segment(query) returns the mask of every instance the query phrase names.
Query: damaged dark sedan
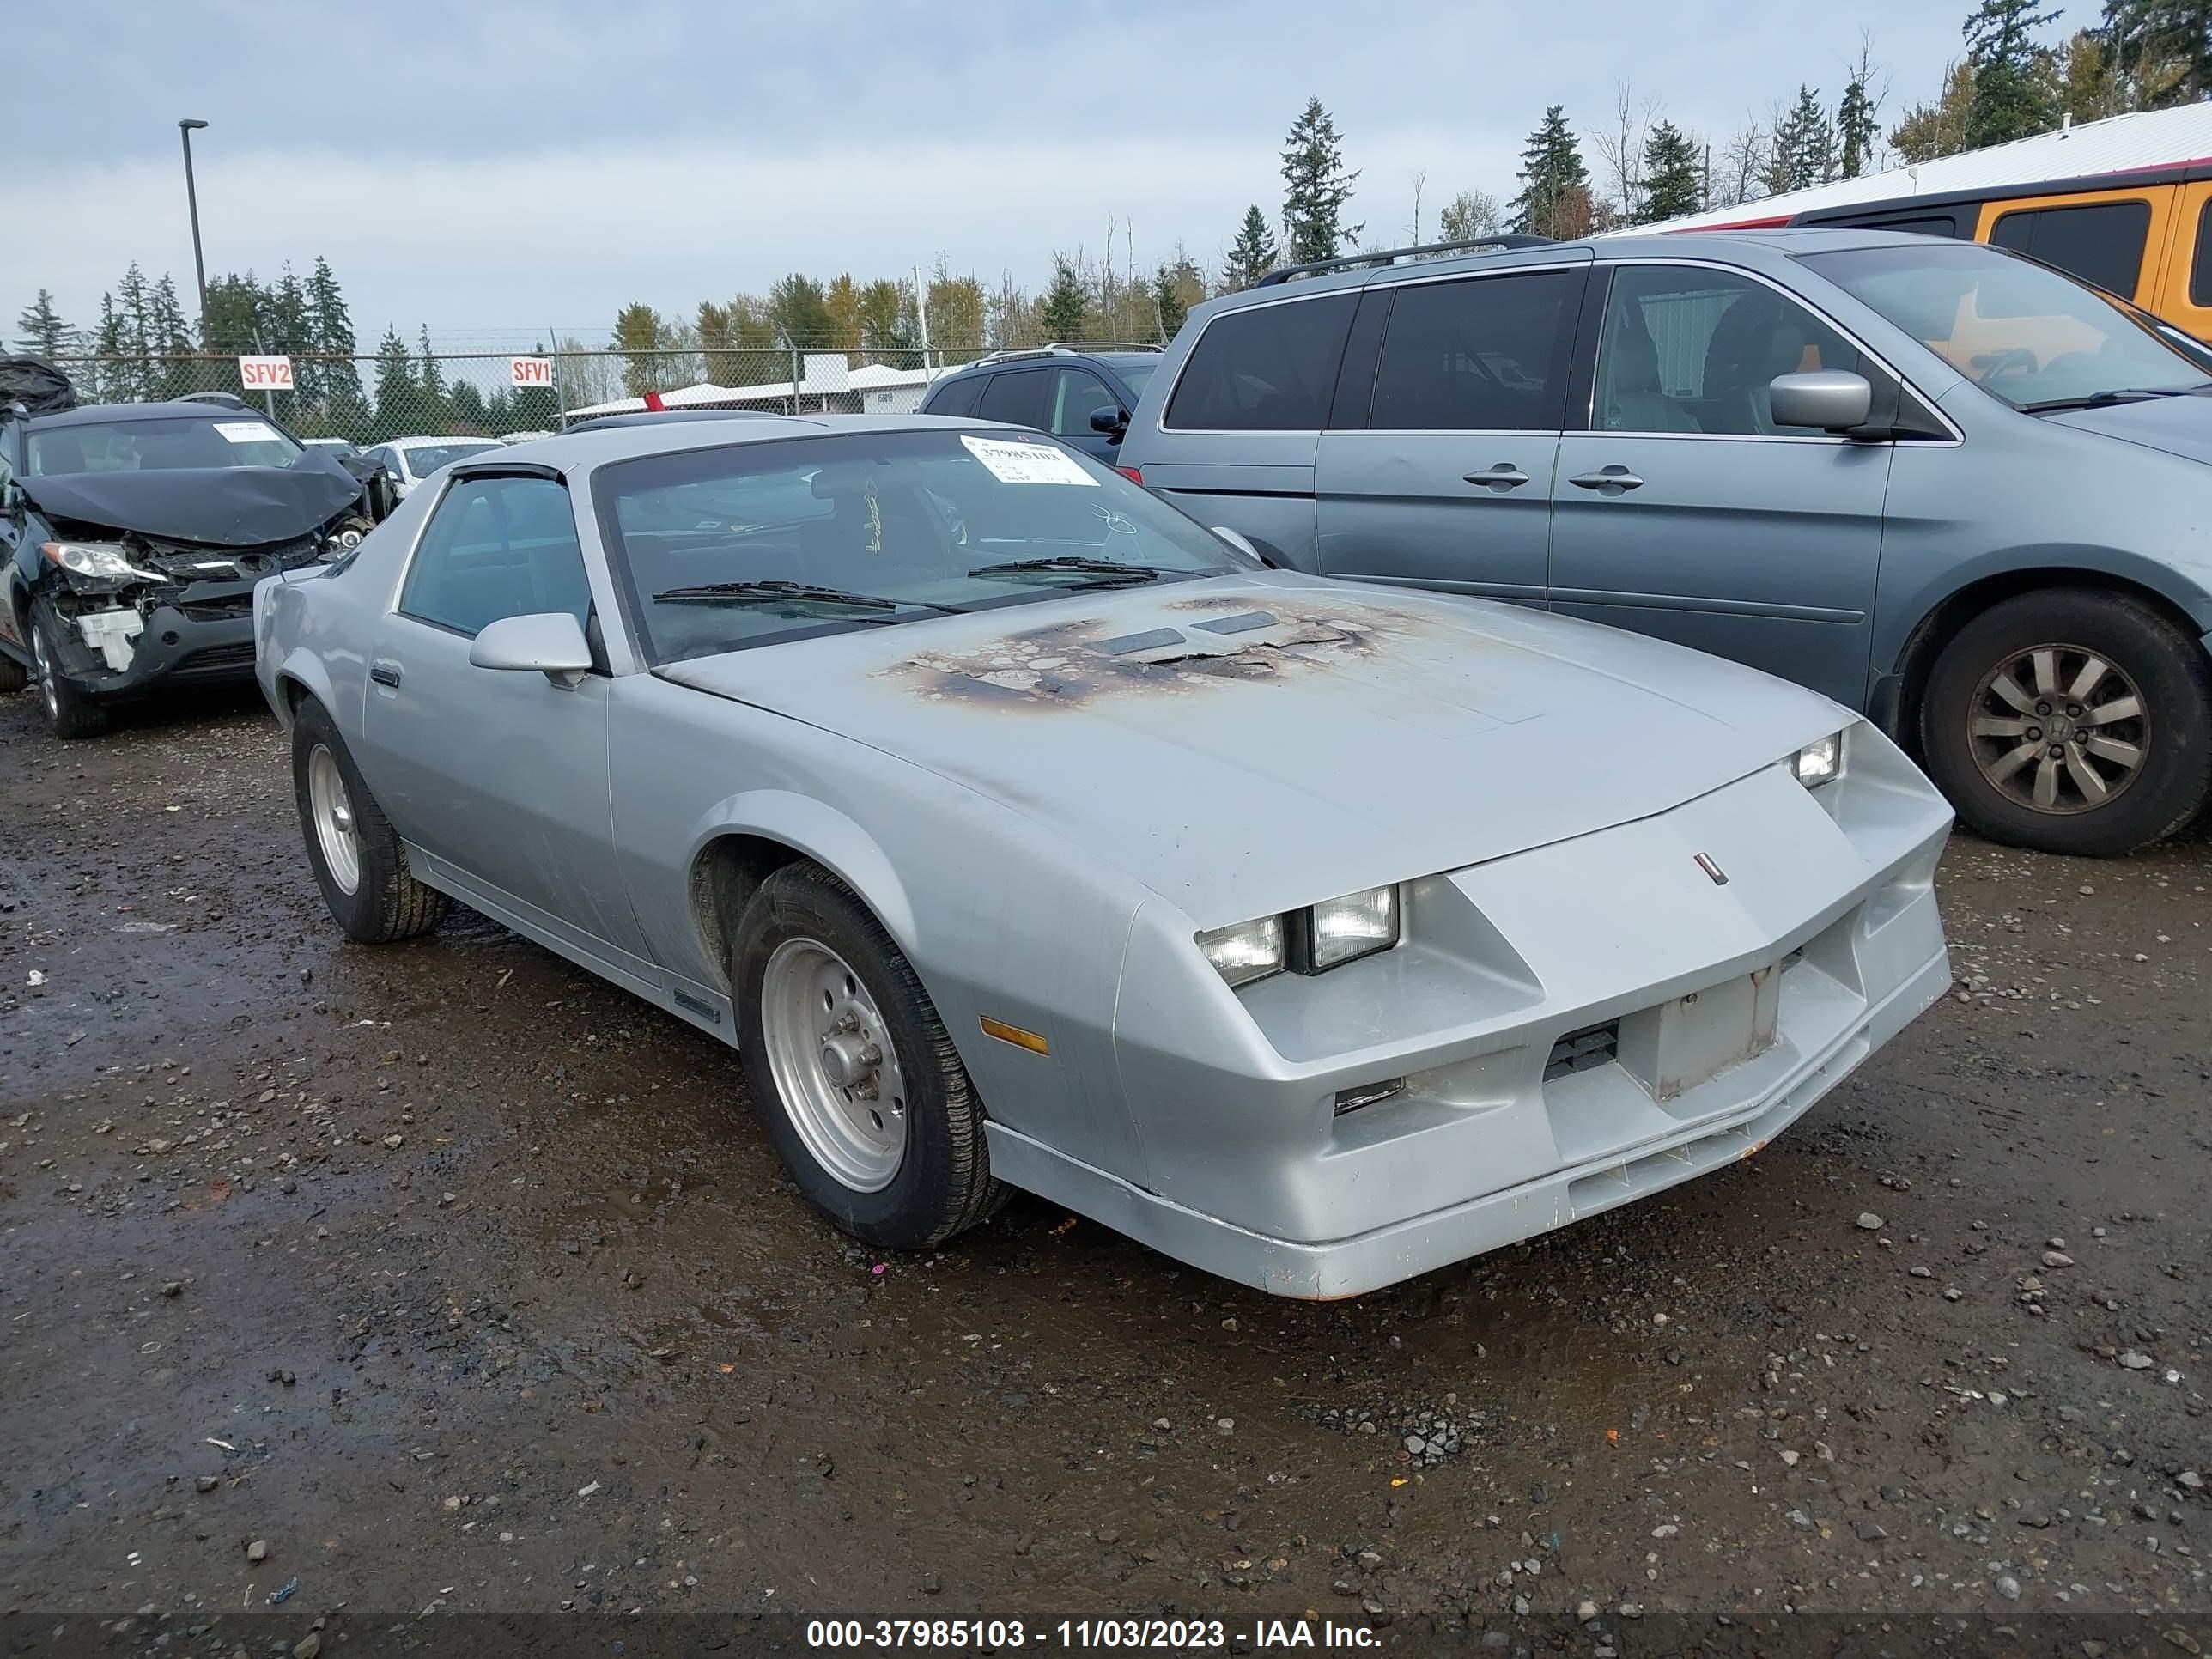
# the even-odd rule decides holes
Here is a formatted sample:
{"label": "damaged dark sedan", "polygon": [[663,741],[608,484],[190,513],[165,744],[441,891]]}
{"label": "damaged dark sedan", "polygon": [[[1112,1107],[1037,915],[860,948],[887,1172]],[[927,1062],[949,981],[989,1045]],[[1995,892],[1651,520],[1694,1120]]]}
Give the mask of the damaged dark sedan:
{"label": "damaged dark sedan", "polygon": [[328,453],[301,445],[272,422],[248,410],[195,401],[84,406],[43,413],[0,413],[0,557],[5,571],[0,605],[0,690],[36,681],[54,733],[68,739],[103,732],[114,708],[181,684],[249,680],[252,675],[252,593],[264,577],[342,556],[373,526],[369,495],[362,481]]}

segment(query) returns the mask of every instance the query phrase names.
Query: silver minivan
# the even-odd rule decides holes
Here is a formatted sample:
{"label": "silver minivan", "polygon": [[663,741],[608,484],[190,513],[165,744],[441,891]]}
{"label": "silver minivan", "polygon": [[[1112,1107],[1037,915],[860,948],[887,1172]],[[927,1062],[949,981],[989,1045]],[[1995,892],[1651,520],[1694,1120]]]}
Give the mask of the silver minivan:
{"label": "silver minivan", "polygon": [[1604,238],[1444,258],[1378,255],[1278,277],[1194,309],[1131,418],[1121,467],[1206,523],[1238,532],[1271,562],[1311,571],[1487,596],[1664,637],[1790,678],[1865,714],[1909,747],[1982,835],[2057,852],[2111,855],[2158,840],[2199,816],[2212,789],[2212,351],[2130,304],[2020,256],[1981,246],[1871,231],[1789,230]]}

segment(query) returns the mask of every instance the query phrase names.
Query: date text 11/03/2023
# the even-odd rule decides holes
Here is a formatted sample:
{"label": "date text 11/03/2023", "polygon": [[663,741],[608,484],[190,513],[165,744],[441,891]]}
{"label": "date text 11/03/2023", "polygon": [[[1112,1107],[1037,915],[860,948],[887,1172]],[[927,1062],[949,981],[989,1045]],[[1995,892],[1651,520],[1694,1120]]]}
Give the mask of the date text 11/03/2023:
{"label": "date text 11/03/2023", "polygon": [[1017,1619],[810,1620],[805,1639],[811,1649],[859,1650],[905,1649],[1002,1652],[1027,1650],[1204,1651],[1237,1645],[1252,1649],[1380,1649],[1382,1638],[1373,1628],[1316,1619],[1264,1620],[1235,1625],[1218,1619],[1091,1619],[1029,1623]]}

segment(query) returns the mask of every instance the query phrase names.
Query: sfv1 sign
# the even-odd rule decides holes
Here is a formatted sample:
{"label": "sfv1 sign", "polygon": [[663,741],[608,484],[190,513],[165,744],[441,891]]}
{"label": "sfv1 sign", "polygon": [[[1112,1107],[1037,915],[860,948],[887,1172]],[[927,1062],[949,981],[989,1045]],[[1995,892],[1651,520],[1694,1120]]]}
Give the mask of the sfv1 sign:
{"label": "sfv1 sign", "polygon": [[295,386],[293,363],[289,356],[241,356],[239,360],[242,386],[246,391],[292,391]]}
{"label": "sfv1 sign", "polygon": [[554,382],[552,360],[547,357],[518,356],[509,358],[510,384],[516,387],[551,387]]}

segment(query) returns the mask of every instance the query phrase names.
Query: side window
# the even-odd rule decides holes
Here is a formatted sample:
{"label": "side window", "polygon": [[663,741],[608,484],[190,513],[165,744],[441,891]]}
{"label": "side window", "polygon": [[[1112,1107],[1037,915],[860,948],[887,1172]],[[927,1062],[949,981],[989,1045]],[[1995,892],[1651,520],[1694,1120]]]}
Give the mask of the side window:
{"label": "side window", "polygon": [[1356,303],[1357,293],[1344,290],[1307,300],[1261,305],[1220,314],[1206,326],[1190,355],[1168,406],[1163,425],[1172,429],[1318,431],[1326,422],[1332,392]]}
{"label": "side window", "polygon": [[2193,307],[2212,307],[2212,198],[2208,198],[2200,210],[2196,231],[2188,289],[2189,301]]}
{"label": "side window", "polygon": [[1051,375],[1039,369],[1003,373],[993,377],[979,400],[975,412],[981,417],[1042,429],[1048,420]]}
{"label": "side window", "polygon": [[559,483],[535,477],[497,476],[459,479],[436,507],[410,569],[398,608],[403,614],[471,637],[493,621],[513,616],[566,611],[584,625],[591,609],[590,593],[568,495]]}
{"label": "side window", "polygon": [[1791,298],[1747,276],[1703,268],[1632,264],[1615,269],[1601,339],[1593,413],[1596,430],[1747,435],[1789,435],[1772,418],[1768,388],[1779,374],[1822,368],[1865,373],[1860,354],[1841,336]]}
{"label": "side window", "polygon": [[974,415],[978,396],[988,376],[977,375],[952,380],[938,389],[932,398],[928,412],[939,415],[963,416]]}
{"label": "side window", "polygon": [[1584,275],[1579,270],[1547,270],[1402,287],[1396,292],[1380,356],[1369,424],[1378,430],[1555,430],[1561,425],[1567,362]]}
{"label": "side window", "polygon": [[1090,422],[1091,413],[1101,407],[1119,407],[1118,399],[1096,374],[1087,369],[1065,368],[1054,371],[1055,385],[1052,398],[1052,417],[1048,430],[1056,435],[1089,438],[1094,436]]}
{"label": "side window", "polygon": [[2020,210],[2002,215],[1992,228],[1990,243],[2021,252],[2124,297],[2133,298],[2140,279],[2151,216],[2148,202],[2138,199]]}

